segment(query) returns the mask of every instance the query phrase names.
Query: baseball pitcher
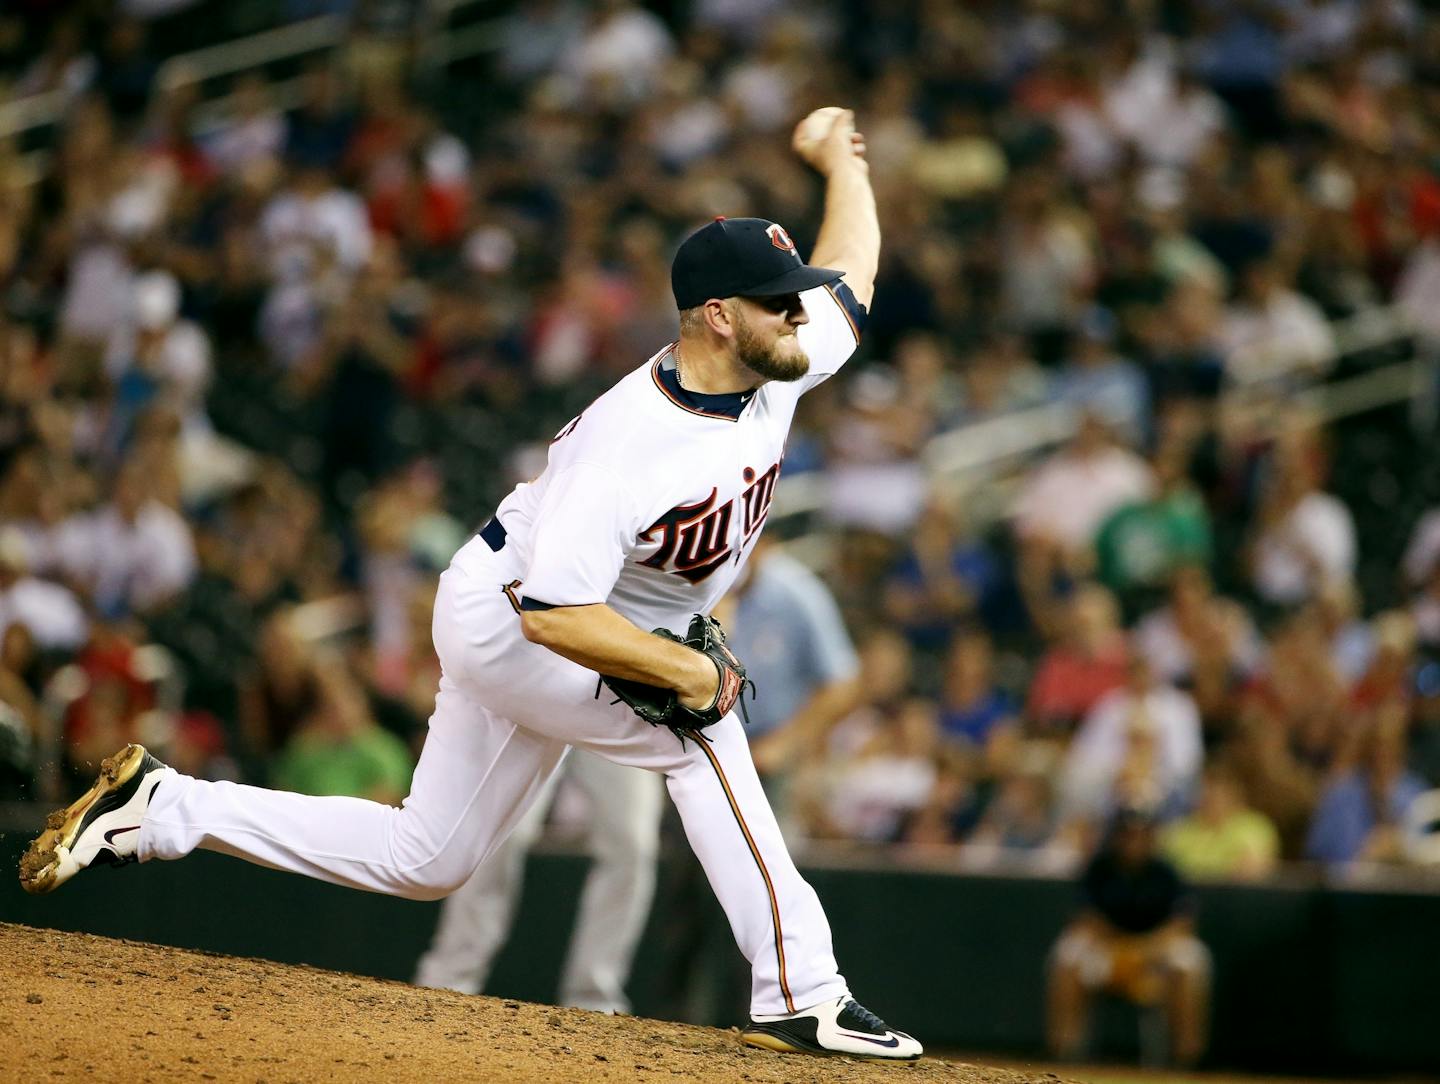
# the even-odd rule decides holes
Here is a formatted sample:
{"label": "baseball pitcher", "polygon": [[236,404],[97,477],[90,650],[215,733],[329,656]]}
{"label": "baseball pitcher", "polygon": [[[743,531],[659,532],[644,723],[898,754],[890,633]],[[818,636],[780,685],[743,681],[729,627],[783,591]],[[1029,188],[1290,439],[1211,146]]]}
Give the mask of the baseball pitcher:
{"label": "baseball pitcher", "polygon": [[825,210],[811,265],[805,265],[782,225],[754,218],[718,219],[689,236],[674,257],[671,273],[681,337],[617,383],[554,436],[545,472],[515,489],[441,577],[432,632],[443,671],[434,714],[409,795],[400,809],[348,797],[305,796],[183,776],[134,745],[107,760],[93,789],[50,820],[22,861],[21,880],[31,892],[47,892],[94,863],[178,859],[199,847],[356,888],[420,899],[440,899],[462,885],[515,827],[573,745],[663,775],[688,836],[753,971],[748,1043],[775,1049],[890,1059],[916,1059],[922,1046],[855,1002],[837,967],[825,913],[787,851],[752,764],[738,706],[748,681],[709,612],[730,586],[766,521],[798,397],[836,372],[855,349],[873,288],[881,239],[863,146],[849,110],[830,108],[809,116],[795,129],[794,150],[825,177]]}

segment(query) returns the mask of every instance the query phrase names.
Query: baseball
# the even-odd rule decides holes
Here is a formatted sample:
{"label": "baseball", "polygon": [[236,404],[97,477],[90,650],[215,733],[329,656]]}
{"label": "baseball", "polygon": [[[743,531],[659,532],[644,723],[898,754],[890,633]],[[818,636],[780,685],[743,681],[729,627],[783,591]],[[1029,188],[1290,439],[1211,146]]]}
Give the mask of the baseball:
{"label": "baseball", "polygon": [[843,108],[836,106],[815,109],[801,121],[795,130],[794,141],[796,149],[802,152],[822,142],[829,133],[837,117],[845,113]]}

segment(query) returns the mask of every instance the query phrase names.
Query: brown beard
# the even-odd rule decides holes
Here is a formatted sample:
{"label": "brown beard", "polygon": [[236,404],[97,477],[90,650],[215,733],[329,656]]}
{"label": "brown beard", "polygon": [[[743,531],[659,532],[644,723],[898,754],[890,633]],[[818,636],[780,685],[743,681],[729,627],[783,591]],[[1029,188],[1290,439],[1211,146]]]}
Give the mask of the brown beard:
{"label": "brown beard", "polygon": [[768,347],[762,345],[744,317],[737,309],[736,314],[736,355],[741,364],[768,381],[793,382],[808,374],[809,360],[803,349],[798,349],[798,338],[796,339],[797,353],[789,356],[783,355],[778,351],[778,341]]}

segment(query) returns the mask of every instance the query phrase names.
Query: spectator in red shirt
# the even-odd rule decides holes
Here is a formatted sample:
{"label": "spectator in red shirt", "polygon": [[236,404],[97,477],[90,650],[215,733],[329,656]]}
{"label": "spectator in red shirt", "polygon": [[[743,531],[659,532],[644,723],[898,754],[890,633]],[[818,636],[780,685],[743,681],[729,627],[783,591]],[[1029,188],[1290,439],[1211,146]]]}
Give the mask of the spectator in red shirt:
{"label": "spectator in red shirt", "polygon": [[1119,612],[1112,593],[1095,584],[1085,584],[1074,591],[1065,614],[1065,632],[1061,642],[1049,649],[1042,658],[1031,686],[1027,714],[1031,732],[1040,737],[1064,737],[1104,694],[1125,684],[1128,644],[1119,622]]}
{"label": "spectator in red shirt", "polygon": [[155,692],[152,684],[142,676],[143,667],[137,655],[137,645],[131,636],[118,625],[97,622],[92,629],[92,639],[75,661],[83,680],[82,691],[68,706],[63,723],[66,767],[74,775],[74,783],[95,771],[101,759],[126,742],[138,740],[142,717],[155,707]]}
{"label": "spectator in red shirt", "polygon": [[1408,705],[1412,690],[1417,638],[1414,620],[1407,612],[1395,610],[1377,615],[1372,622],[1375,650],[1368,667],[1351,689],[1349,696],[1353,706],[1362,710],[1378,708],[1382,704],[1393,701]]}

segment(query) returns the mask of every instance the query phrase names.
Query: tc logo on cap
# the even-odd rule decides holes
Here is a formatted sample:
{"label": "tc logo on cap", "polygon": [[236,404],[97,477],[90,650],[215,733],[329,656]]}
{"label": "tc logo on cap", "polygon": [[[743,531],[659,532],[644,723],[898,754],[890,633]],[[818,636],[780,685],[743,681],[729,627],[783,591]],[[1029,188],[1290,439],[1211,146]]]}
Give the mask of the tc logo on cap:
{"label": "tc logo on cap", "polygon": [[775,247],[783,251],[794,253],[796,249],[795,244],[783,227],[777,223],[772,223],[766,228],[766,232]]}

